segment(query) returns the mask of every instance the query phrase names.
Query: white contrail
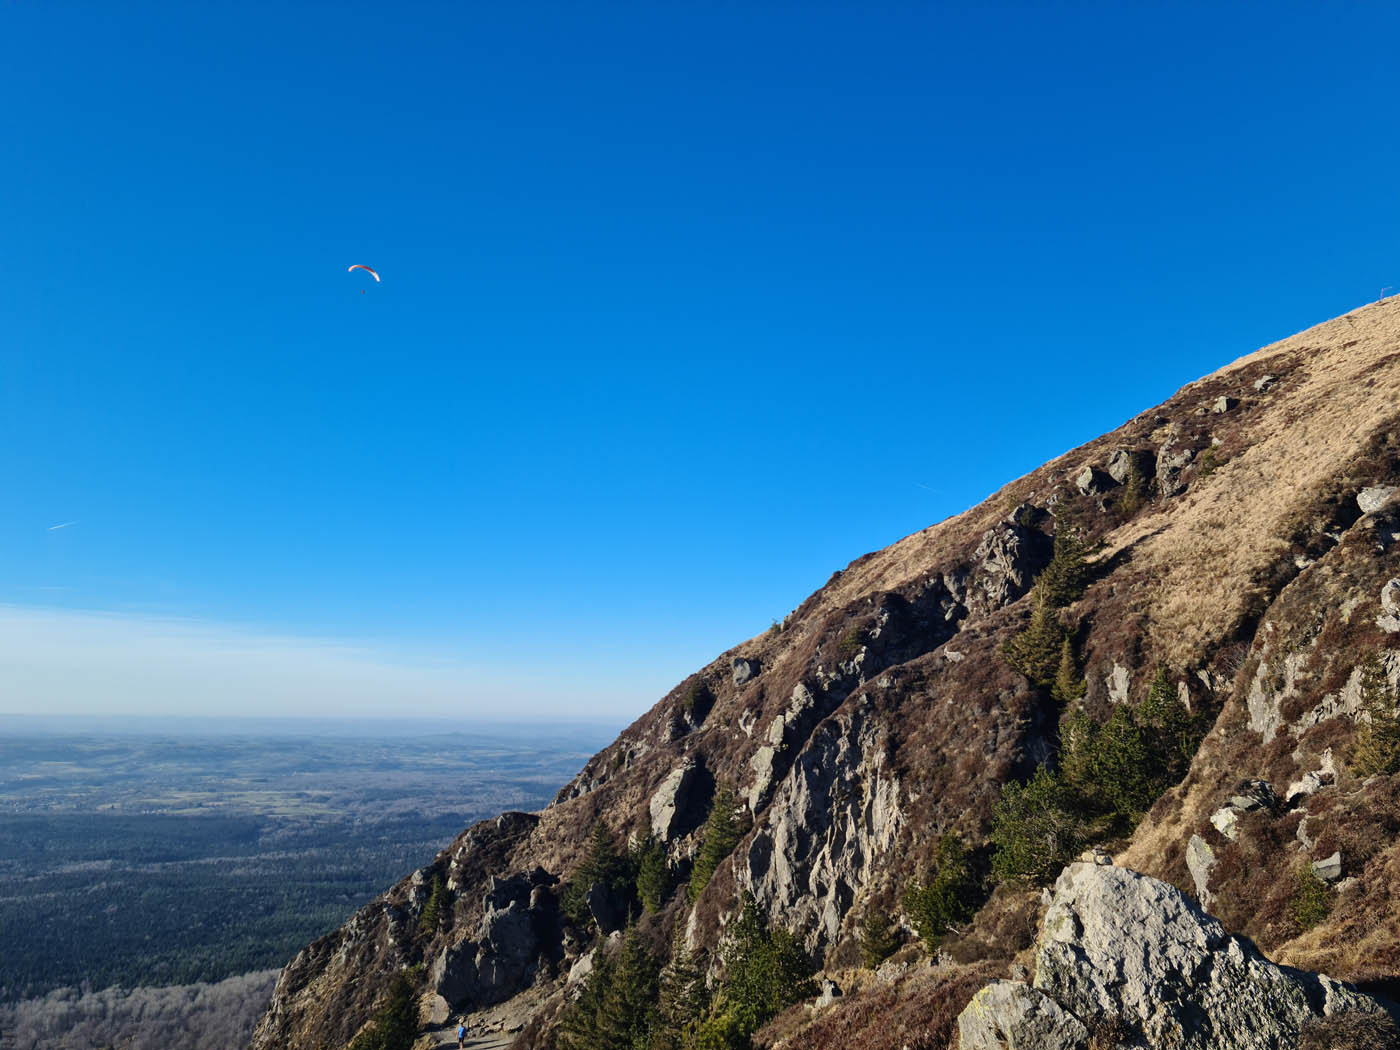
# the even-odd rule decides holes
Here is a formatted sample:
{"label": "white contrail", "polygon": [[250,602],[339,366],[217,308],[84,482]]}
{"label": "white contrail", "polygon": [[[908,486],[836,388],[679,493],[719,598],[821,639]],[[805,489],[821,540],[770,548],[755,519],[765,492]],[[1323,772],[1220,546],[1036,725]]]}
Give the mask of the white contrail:
{"label": "white contrail", "polygon": [[47,531],[54,531],[66,528],[77,524],[79,522],[75,520],[58,524],[48,527]]}

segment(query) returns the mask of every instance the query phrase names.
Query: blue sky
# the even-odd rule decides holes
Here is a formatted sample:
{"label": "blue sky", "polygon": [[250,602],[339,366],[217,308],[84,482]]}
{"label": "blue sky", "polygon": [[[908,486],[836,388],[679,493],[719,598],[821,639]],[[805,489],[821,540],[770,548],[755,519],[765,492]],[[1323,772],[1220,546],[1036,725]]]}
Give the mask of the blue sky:
{"label": "blue sky", "polygon": [[[975,503],[1006,481],[1135,414],[1224,362],[1400,286],[1395,9],[1388,5],[393,4],[76,4],[61,1],[0,6],[0,427],[0,620],[0,711],[198,711],[631,718],[701,662],[779,618],[847,561]],[[345,270],[352,262],[378,268],[382,285]]]}

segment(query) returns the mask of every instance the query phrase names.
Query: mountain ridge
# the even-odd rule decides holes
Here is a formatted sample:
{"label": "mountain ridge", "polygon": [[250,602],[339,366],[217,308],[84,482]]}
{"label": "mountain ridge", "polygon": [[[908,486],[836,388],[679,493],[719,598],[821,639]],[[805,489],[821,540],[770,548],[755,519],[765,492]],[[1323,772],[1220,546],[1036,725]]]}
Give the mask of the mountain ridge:
{"label": "mountain ridge", "polygon": [[[1091,581],[1060,613],[1084,672],[1083,710],[1097,718],[1143,693],[1156,667],[1166,668],[1186,706],[1212,722],[1181,785],[1168,787],[1121,849],[1118,862],[1224,904],[1223,920],[1264,947],[1346,979],[1382,980],[1400,972],[1400,932],[1384,940],[1389,962],[1371,967],[1326,940],[1329,922],[1293,932],[1276,891],[1255,908],[1242,888],[1265,872],[1273,882],[1313,848],[1287,845],[1293,809],[1266,824],[1255,810],[1241,810],[1232,839],[1210,822],[1230,785],[1245,770],[1279,783],[1322,767],[1322,741],[1343,754],[1357,730],[1356,700],[1340,699],[1365,647],[1389,649],[1395,640],[1368,615],[1398,563],[1387,501],[1367,512],[1356,501],[1363,492],[1400,486],[1400,299],[1385,299],[1252,352],[1183,387],[1165,402],[1007,484],[978,505],[849,563],[774,629],[733,646],[680,684],[590,760],[544,811],[475,824],[438,857],[288,964],[252,1048],[343,1046],[367,1020],[390,977],[406,966],[424,966],[424,1011],[442,1016],[507,1001],[529,988],[532,1006],[517,1046],[544,1046],[595,947],[592,933],[560,914],[564,884],[577,874],[596,824],[620,841],[660,833],[675,880],[682,883],[701,846],[703,817],[719,786],[733,787],[742,802],[740,839],[692,904],[682,889],[638,921],[659,948],[680,928],[689,946],[714,953],[746,892],[773,923],[792,929],[825,973],[846,972],[860,959],[860,922],[871,913],[900,914],[903,895],[922,878],[939,837],[955,833],[984,851],[1002,788],[1057,760],[1061,711],[1001,654],[1031,620],[1033,583],[1052,559],[1052,537],[1071,527],[1091,549]],[[1007,975],[1030,958],[1040,900],[1036,892],[1003,886],[941,951],[947,988]],[[419,928],[435,878],[451,895],[450,917],[436,929]],[[1340,768],[1303,806],[1353,788],[1379,796]],[[1197,838],[1214,859],[1203,885],[1187,863]],[[1254,728],[1269,720],[1287,728],[1288,749]],[[1336,922],[1361,922],[1339,893]],[[1296,720],[1329,703],[1324,715],[1295,733]],[[1356,824],[1332,802],[1331,824]],[[1281,659],[1293,668],[1274,688]]]}

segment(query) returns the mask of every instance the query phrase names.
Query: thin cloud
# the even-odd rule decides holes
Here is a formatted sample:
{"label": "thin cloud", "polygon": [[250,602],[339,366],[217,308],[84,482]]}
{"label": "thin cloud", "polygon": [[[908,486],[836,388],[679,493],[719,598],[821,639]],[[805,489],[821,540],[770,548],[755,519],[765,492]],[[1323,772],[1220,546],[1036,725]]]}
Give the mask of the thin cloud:
{"label": "thin cloud", "polygon": [[73,520],[53,525],[47,528],[47,531],[55,531],[71,527],[79,523],[77,520]]}

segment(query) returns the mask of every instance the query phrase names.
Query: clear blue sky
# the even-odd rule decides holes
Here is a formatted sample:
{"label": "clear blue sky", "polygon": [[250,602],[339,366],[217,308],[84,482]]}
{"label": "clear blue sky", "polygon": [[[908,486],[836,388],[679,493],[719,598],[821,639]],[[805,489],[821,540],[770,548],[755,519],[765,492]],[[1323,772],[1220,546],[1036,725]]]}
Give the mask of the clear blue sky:
{"label": "clear blue sky", "polygon": [[[0,709],[440,713],[632,717],[715,652],[764,628],[850,560],[977,502],[1004,482],[1118,423],[1230,359],[1400,286],[1395,5],[745,4],[9,3],[0,6],[0,488]],[[352,262],[378,268],[382,285],[345,271]]]}

